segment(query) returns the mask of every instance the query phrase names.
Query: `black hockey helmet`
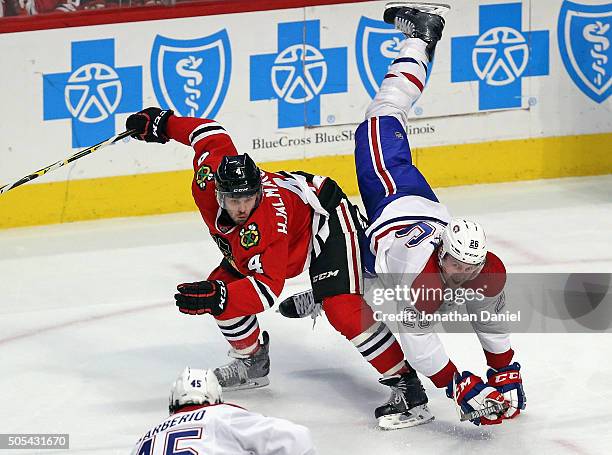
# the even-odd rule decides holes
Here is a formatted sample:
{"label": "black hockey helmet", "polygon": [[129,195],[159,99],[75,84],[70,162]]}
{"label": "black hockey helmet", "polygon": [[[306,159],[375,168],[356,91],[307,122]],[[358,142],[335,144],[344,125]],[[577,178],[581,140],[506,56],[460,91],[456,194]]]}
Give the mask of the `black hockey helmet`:
{"label": "black hockey helmet", "polygon": [[224,156],[215,174],[215,180],[217,196],[217,200],[222,208],[224,207],[223,201],[225,196],[237,198],[255,195],[261,195],[261,171],[247,153],[242,155]]}

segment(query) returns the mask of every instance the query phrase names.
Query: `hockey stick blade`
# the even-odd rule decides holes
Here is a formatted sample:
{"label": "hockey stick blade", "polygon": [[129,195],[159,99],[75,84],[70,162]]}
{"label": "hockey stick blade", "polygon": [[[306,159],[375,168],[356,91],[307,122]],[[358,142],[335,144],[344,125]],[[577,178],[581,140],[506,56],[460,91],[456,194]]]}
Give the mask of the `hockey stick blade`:
{"label": "hockey stick blade", "polygon": [[475,419],[491,414],[495,414],[500,415],[504,413],[508,410],[509,406],[510,405],[506,402],[502,403],[497,403],[485,408],[467,413],[461,412],[460,421],[466,421]]}
{"label": "hockey stick blade", "polygon": [[52,164],[22,178],[12,183],[4,185],[0,187],[0,195],[5,193],[15,188],[31,181],[43,175],[66,165],[107,146],[115,143],[135,133],[135,130],[127,130],[90,147],[77,152],[65,159]]}

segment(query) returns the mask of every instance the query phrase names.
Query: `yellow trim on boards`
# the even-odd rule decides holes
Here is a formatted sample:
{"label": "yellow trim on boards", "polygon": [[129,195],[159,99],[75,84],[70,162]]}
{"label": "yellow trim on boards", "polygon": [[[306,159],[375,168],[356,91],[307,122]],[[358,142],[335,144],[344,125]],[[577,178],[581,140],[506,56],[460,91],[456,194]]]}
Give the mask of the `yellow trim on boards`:
{"label": "yellow trim on boards", "polygon": [[[160,214],[196,210],[191,194],[192,170],[179,171],[46,183],[26,184],[0,196],[0,228],[38,225],[104,218]],[[605,174],[612,173],[612,133],[603,134],[515,140],[431,147],[413,150],[413,160],[433,187]],[[334,178],[349,195],[358,194],[353,155],[336,155],[296,160],[268,162],[260,165],[267,170],[301,170]]]}

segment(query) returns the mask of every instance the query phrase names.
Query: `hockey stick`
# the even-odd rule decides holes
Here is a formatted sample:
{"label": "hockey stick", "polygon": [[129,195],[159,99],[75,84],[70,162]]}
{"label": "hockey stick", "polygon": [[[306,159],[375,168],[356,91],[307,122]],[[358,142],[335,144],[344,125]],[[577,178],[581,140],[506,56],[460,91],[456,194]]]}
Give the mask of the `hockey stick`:
{"label": "hockey stick", "polygon": [[491,414],[496,414],[500,415],[506,412],[509,407],[508,403],[504,402],[505,403],[497,403],[485,408],[467,413],[460,412],[460,421],[464,421],[471,420],[484,416]]}
{"label": "hockey stick", "polygon": [[115,143],[126,137],[130,136],[136,132],[136,130],[129,130],[118,134],[99,143],[75,153],[67,158],[59,161],[26,176],[12,183],[0,187],[0,194],[3,194],[14,188],[22,185],[43,175],[66,165],[107,146]]}

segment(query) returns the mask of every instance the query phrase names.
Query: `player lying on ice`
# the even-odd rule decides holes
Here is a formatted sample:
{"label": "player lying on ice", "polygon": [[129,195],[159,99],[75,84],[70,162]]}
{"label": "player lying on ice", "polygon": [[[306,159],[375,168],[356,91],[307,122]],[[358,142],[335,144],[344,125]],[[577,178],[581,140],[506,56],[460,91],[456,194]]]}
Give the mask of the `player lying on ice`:
{"label": "player lying on ice", "polygon": [[[487,249],[484,231],[478,223],[462,219],[451,219],[447,208],[440,203],[424,177],[412,163],[406,128],[410,108],[422,93],[435,47],[442,34],[444,23],[442,16],[451,8],[446,5],[406,2],[396,2],[385,5],[384,19],[406,35],[397,58],[393,61],[378,92],[366,112],[366,120],[357,128],[355,156],[358,184],[370,225],[366,232],[368,245],[362,249],[366,270],[373,271],[381,277],[401,277],[402,285],[432,289],[487,289],[482,302],[466,305],[468,312],[484,310],[497,313],[504,303],[505,268],[501,260]],[[496,330],[475,321],[473,327],[483,348],[488,366],[487,382],[468,371],[460,373],[445,351],[436,333],[399,333],[400,341],[409,363],[420,373],[429,377],[436,387],[445,388],[449,398],[455,399],[463,414],[472,413],[474,424],[496,424],[519,415],[526,402],[518,362],[512,362],[514,354],[506,328],[497,326]],[[281,302],[280,311],[287,316],[306,316],[316,306],[317,296],[306,292]],[[413,302],[417,311],[428,313],[446,310],[455,303],[432,299]],[[385,381],[393,387],[398,386],[392,378]],[[476,416],[490,408],[498,411]],[[388,405],[393,408],[393,395]],[[387,282],[389,288],[398,283]],[[429,294],[439,297],[443,292]]]}
{"label": "player lying on ice", "polygon": [[244,455],[252,454],[299,455],[315,455],[315,451],[309,429],[283,419],[268,417],[248,411],[239,406],[223,403],[222,390],[216,377],[212,371],[193,369],[187,367],[172,385],[169,400],[169,417],[145,433],[136,444],[131,455],[163,455],[167,453],[186,454]]}
{"label": "player lying on ice", "polygon": [[433,418],[426,406],[427,396],[415,371],[410,368],[395,337],[384,323],[375,321],[372,310],[363,299],[363,280],[358,233],[362,233],[356,211],[339,186],[332,179],[300,172],[262,172],[247,154],[239,156],[227,131],[214,120],[175,116],[172,111],[152,107],[128,117],[126,127],[136,130],[135,138],[149,142],[165,143],[172,139],[194,148],[192,194],[203,219],[224,257],[220,264],[205,281],[179,284],[175,300],[181,312],[194,315],[209,313],[213,316],[221,332],[231,346],[230,355],[235,360],[213,371],[224,389],[242,389],[266,386],[270,367],[268,334],[263,331],[263,342],[259,342],[260,330],[256,314],[272,307],[278,299],[286,280],[308,269],[315,298],[321,303],[331,325],[351,342],[368,362],[383,376],[382,383],[392,387],[396,406],[383,405],[374,412],[382,428],[409,426],[427,422]]}

